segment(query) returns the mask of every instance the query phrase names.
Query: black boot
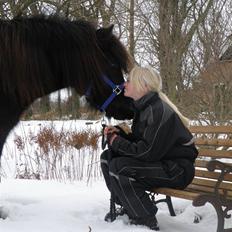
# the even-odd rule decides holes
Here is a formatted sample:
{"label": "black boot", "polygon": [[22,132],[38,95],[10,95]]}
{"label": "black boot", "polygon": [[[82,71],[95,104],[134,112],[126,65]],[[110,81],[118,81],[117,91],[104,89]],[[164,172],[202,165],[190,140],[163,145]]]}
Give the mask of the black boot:
{"label": "black boot", "polygon": [[127,215],[127,211],[122,207],[118,208],[115,209],[115,214],[112,218],[111,212],[108,212],[105,216],[104,220],[108,222],[112,222],[117,218],[115,217],[121,216],[125,214]]}
{"label": "black boot", "polygon": [[146,226],[152,230],[158,231],[159,229],[157,220],[155,216],[151,216],[153,217],[139,218],[135,218],[130,221],[131,224],[136,225],[142,225]]}

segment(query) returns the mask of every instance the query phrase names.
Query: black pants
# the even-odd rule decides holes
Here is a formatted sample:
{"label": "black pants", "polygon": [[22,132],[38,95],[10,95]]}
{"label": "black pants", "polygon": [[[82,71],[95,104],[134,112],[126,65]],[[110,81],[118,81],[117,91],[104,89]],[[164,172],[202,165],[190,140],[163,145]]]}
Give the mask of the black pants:
{"label": "black pants", "polygon": [[[142,218],[154,216],[158,210],[151,201],[147,192],[148,191],[155,187],[163,187],[184,188],[188,184],[185,175],[185,169],[173,161],[155,162],[156,163],[145,162],[128,157],[117,157],[109,150],[105,150],[101,156],[101,167],[105,180],[107,186],[110,192],[113,192],[116,197],[116,203],[122,205],[127,211],[130,217],[133,218],[137,217]],[[194,167],[193,169],[193,176],[194,174]]]}

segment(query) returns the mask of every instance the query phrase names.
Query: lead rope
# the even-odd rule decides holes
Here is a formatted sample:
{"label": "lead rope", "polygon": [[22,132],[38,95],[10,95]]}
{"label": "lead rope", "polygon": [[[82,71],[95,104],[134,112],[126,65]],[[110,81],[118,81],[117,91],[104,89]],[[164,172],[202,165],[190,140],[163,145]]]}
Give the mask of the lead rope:
{"label": "lead rope", "polygon": [[107,139],[104,134],[104,130],[107,125],[106,126],[106,122],[105,115],[103,115],[103,117],[101,121],[102,129],[102,140],[101,147],[102,145],[102,150],[104,150],[107,144]]}
{"label": "lead rope", "polygon": [[[110,219],[112,223],[116,218],[116,212],[115,199],[114,194],[115,193],[111,192],[110,205]],[[105,115],[104,115],[101,121],[102,129],[102,150],[104,150],[107,144],[107,139],[105,138],[104,131],[105,127],[107,126],[106,123]]]}

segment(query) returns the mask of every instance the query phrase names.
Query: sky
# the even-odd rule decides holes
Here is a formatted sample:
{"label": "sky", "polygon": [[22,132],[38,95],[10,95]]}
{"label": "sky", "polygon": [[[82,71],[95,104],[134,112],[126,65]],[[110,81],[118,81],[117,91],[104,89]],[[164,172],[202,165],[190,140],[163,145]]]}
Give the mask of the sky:
{"label": "sky", "polygon": [[[27,136],[28,131],[35,131],[43,125],[47,125],[51,122],[46,122],[30,121],[32,122],[21,122],[10,135],[4,148],[2,163],[2,176],[0,186],[0,212],[8,217],[4,220],[0,218],[0,232],[74,232],[119,232],[143,232],[150,231],[147,227],[141,226],[130,225],[128,217],[124,215],[119,217],[112,223],[108,223],[104,221],[104,216],[109,210],[109,201],[110,195],[101,176],[94,178],[90,178],[87,182],[87,176],[80,181],[60,180],[41,180],[15,179],[15,157],[20,155],[17,150],[13,141],[15,133]],[[191,201],[175,198],[173,200],[174,210],[178,216],[170,217],[166,204],[162,203],[158,204],[158,209],[157,218],[161,232],[178,232],[182,231],[197,232],[201,231],[208,232],[216,231],[217,216],[215,211],[211,205],[207,204],[203,207],[193,207]],[[74,121],[61,122],[57,121],[51,123],[57,128],[65,127],[77,129],[86,127],[85,121]],[[193,223],[194,215],[196,214],[201,215],[202,219],[198,224]],[[32,147],[27,149],[31,154],[36,145],[32,143]],[[232,220],[228,218],[226,225],[232,227]],[[99,125],[93,121],[93,127],[100,129]],[[87,149],[84,154],[88,156]],[[158,198],[164,197],[160,194]]]}

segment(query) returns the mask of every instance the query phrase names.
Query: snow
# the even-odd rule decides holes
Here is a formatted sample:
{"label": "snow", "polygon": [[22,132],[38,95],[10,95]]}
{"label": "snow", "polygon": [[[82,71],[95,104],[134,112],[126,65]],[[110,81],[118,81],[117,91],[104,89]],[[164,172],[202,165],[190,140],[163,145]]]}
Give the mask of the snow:
{"label": "snow", "polygon": [[[88,185],[84,182],[62,183],[50,181],[4,179],[1,184],[1,202],[4,206],[3,211],[9,215],[7,219],[0,221],[0,231],[9,232],[42,232],[66,232],[89,231],[89,227],[94,231],[118,231],[127,232],[136,231],[141,232],[150,231],[146,227],[140,226],[128,225],[128,218],[124,216],[119,217],[114,223],[107,223],[103,220],[104,216],[109,209],[109,195],[103,181],[95,181]],[[210,206],[204,208],[203,219],[199,224],[193,224],[194,213],[194,209],[189,201],[175,199],[174,204],[175,210],[179,215],[175,217],[169,216],[167,208],[164,204],[159,204],[159,210],[157,217],[160,227],[160,231],[167,232],[171,231],[175,232],[184,231],[215,231],[215,226],[216,216]]]}
{"label": "snow", "polygon": [[[14,179],[15,171],[14,164],[17,151],[13,142],[15,133],[27,134],[29,130],[37,130],[45,124],[50,124],[48,122],[29,121],[31,122],[21,122],[10,135],[4,148],[2,164],[2,168],[4,175],[0,184],[0,212],[7,215],[6,220],[0,219],[0,232],[54,232],[86,232],[90,231],[95,232],[119,232],[141,232],[150,231],[147,227],[130,225],[127,216],[120,216],[112,223],[108,223],[104,221],[104,216],[109,210],[109,200],[110,196],[108,191],[101,176],[97,178],[91,178],[88,182],[86,177],[80,181],[72,180],[54,180]],[[216,231],[217,218],[216,213],[211,205],[207,204],[203,207],[193,207],[191,201],[175,198],[173,198],[174,209],[177,215],[176,217],[170,217],[166,204],[162,203],[157,205],[159,209],[157,214],[160,230],[162,232],[174,232],[187,231],[196,232],[203,231],[207,232]],[[65,122],[52,122],[56,128],[74,128],[74,130],[87,127],[84,121],[69,121]],[[197,224],[193,223],[195,213],[200,214],[203,219]],[[92,127],[99,131],[100,127],[98,122],[93,122]],[[226,222],[228,226],[232,225],[231,219],[227,219]],[[28,152],[32,152],[32,148],[27,147]]]}

